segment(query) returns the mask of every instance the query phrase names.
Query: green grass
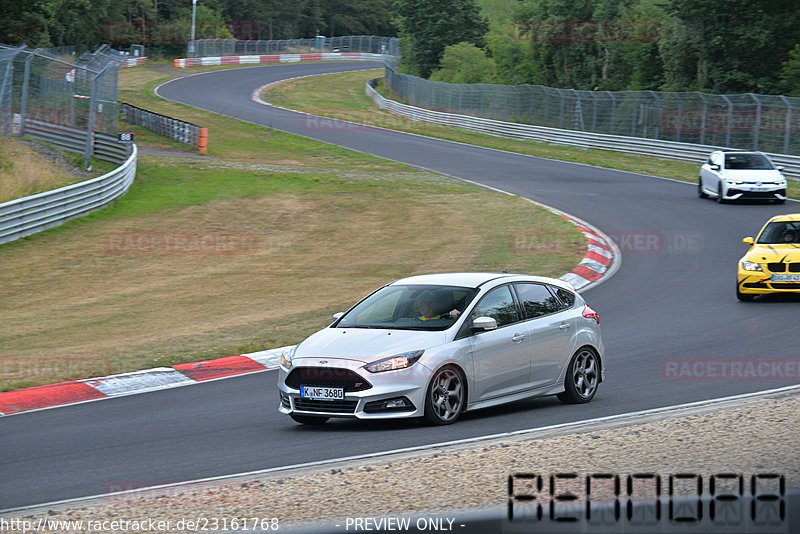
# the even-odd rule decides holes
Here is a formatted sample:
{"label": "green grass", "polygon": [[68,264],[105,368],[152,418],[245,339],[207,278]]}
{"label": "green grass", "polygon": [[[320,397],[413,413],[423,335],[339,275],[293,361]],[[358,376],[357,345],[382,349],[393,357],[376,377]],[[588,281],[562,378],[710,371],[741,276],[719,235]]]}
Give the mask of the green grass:
{"label": "green grass", "polygon": [[[0,375],[0,390],[201,360],[292,344],[327,324],[331,315],[391,279],[428,272],[472,270],[532,272],[556,277],[572,269],[585,252],[585,240],[572,224],[517,197],[494,193],[434,173],[160,100],[151,91],[169,77],[146,69],[127,69],[120,73],[120,100],[209,128],[211,142],[207,156],[143,130],[121,125],[121,130],[136,132],[140,152],[155,151],[161,155],[140,155],[136,180],[127,194],[108,207],[45,232],[1,246],[0,299],[5,305],[0,313],[0,370],[17,368],[4,362],[23,362],[24,368],[38,372],[9,377]],[[157,254],[145,250],[121,255],[108,248],[109,238],[131,232],[146,236],[169,234],[245,234],[256,237],[256,246],[242,254]],[[522,251],[514,245],[518,236],[534,237],[557,247]],[[40,363],[73,362],[62,367]]]}

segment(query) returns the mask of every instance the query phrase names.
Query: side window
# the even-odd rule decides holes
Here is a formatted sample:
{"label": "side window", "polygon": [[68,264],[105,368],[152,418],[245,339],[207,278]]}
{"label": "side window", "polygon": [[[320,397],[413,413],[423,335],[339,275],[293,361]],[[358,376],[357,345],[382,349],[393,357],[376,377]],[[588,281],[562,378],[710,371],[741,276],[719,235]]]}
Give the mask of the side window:
{"label": "side window", "polygon": [[472,318],[483,317],[490,317],[495,319],[499,327],[517,322],[519,318],[514,301],[508,286],[502,286],[491,291],[476,305],[472,312]]}
{"label": "side window", "polygon": [[575,301],[575,294],[568,290],[562,288],[554,287],[550,287],[554,291],[563,305],[561,309],[566,309],[570,308],[574,305]]}
{"label": "side window", "polygon": [[560,309],[560,304],[557,298],[542,284],[528,283],[520,283],[515,285],[524,310],[527,318],[534,318],[556,312]]}

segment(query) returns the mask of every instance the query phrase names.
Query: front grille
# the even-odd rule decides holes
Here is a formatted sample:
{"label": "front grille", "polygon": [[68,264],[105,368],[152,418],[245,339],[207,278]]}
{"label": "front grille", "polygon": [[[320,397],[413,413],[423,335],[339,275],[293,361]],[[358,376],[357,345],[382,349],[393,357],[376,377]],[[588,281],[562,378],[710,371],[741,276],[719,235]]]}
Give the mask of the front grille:
{"label": "front grille", "polygon": [[337,388],[343,388],[345,392],[365,391],[373,386],[359,375],[351,370],[342,368],[314,367],[296,367],[287,377],[285,383],[289,388],[298,389],[302,386],[307,386]]}
{"label": "front grille", "polygon": [[800,282],[771,282],[772,289],[789,289],[800,290]]}
{"label": "front grille", "polygon": [[357,401],[340,400],[330,401],[326,401],[306,399],[297,397],[295,400],[295,410],[329,413],[350,414],[354,413],[357,406]]}
{"label": "front grille", "polygon": [[789,272],[798,273],[800,273],[800,263],[790,263],[792,264],[788,264],[787,263]]}
{"label": "front grille", "polygon": [[786,264],[784,263],[768,263],[767,266],[769,270],[769,271],[777,273],[782,273],[786,271]]}
{"label": "front grille", "polygon": [[747,191],[733,188],[729,188],[727,193],[729,197],[741,193],[744,197],[752,199],[773,199],[777,198],[776,193],[783,195],[785,195],[785,190],[761,191]]}

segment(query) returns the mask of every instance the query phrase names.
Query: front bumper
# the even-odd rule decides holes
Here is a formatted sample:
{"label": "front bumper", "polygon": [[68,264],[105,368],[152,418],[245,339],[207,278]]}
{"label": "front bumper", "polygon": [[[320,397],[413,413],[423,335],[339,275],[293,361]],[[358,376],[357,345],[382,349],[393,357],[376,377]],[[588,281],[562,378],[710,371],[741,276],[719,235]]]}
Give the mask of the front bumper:
{"label": "front bumper", "polygon": [[739,266],[737,278],[738,289],[740,293],[745,294],[757,295],[779,293],[800,293],[800,281],[772,281],[772,274],[787,274],[785,273],[772,273],[768,271],[746,271]]}
{"label": "front bumper", "polygon": [[[278,386],[280,398],[279,411],[284,414],[316,415],[330,417],[369,419],[410,418],[423,416],[425,399],[430,372],[424,365],[418,362],[406,369],[375,373],[371,373],[363,369],[363,363],[358,361],[328,358],[323,367],[318,363],[319,359],[302,359],[294,363],[291,370],[280,367]],[[302,369],[315,369],[321,371],[304,373],[312,377],[325,375],[324,386],[329,387],[341,387],[345,389],[344,399],[335,401],[303,399],[300,394],[300,385],[311,386],[323,385],[322,381],[305,378],[298,380],[293,376],[291,381],[294,387],[287,385],[287,379],[292,371]],[[362,378],[368,389],[361,386],[359,391],[347,391],[354,388],[352,383],[343,380],[338,385],[335,378],[346,374],[349,378],[355,375]],[[385,406],[386,401],[394,401],[390,407]],[[403,406],[398,405],[401,398]]]}
{"label": "front bumper", "polygon": [[723,200],[742,200],[746,199],[761,200],[786,200],[787,196],[786,188],[782,186],[781,187],[767,186],[755,186],[729,185],[723,192]]}

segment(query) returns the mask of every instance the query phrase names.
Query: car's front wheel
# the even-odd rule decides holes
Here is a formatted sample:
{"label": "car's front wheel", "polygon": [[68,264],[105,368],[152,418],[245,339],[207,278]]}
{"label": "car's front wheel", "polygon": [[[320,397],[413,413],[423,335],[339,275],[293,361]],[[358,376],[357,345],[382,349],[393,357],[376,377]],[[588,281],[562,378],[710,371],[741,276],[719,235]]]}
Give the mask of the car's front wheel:
{"label": "car's front wheel", "polygon": [[424,419],[431,425],[445,425],[455,422],[463,410],[466,403],[466,393],[464,376],[455,366],[445,366],[436,371],[429,385],[425,403]]}
{"label": "car's front wheel", "polygon": [[600,363],[599,358],[592,348],[584,347],[574,354],[568,366],[564,384],[565,386],[565,391],[557,395],[560,400],[565,403],[572,404],[585,403],[590,401],[596,393],[599,382],[600,374]]}
{"label": "car's front wheel", "polygon": [[718,186],[717,197],[716,201],[721,204],[727,203],[723,196],[723,190],[721,182]]}
{"label": "car's front wheel", "polygon": [[330,418],[323,416],[314,416],[304,415],[292,413],[290,416],[293,420],[299,423],[309,425],[318,425],[323,424]]}
{"label": "car's front wheel", "polygon": [[702,178],[698,178],[698,194],[699,198],[703,199],[708,198],[708,194],[703,190],[702,182]]}
{"label": "car's front wheel", "polygon": [[753,300],[755,296],[756,295],[750,294],[745,294],[740,292],[738,284],[737,283],[736,294],[737,298],[739,301],[748,302]]}

